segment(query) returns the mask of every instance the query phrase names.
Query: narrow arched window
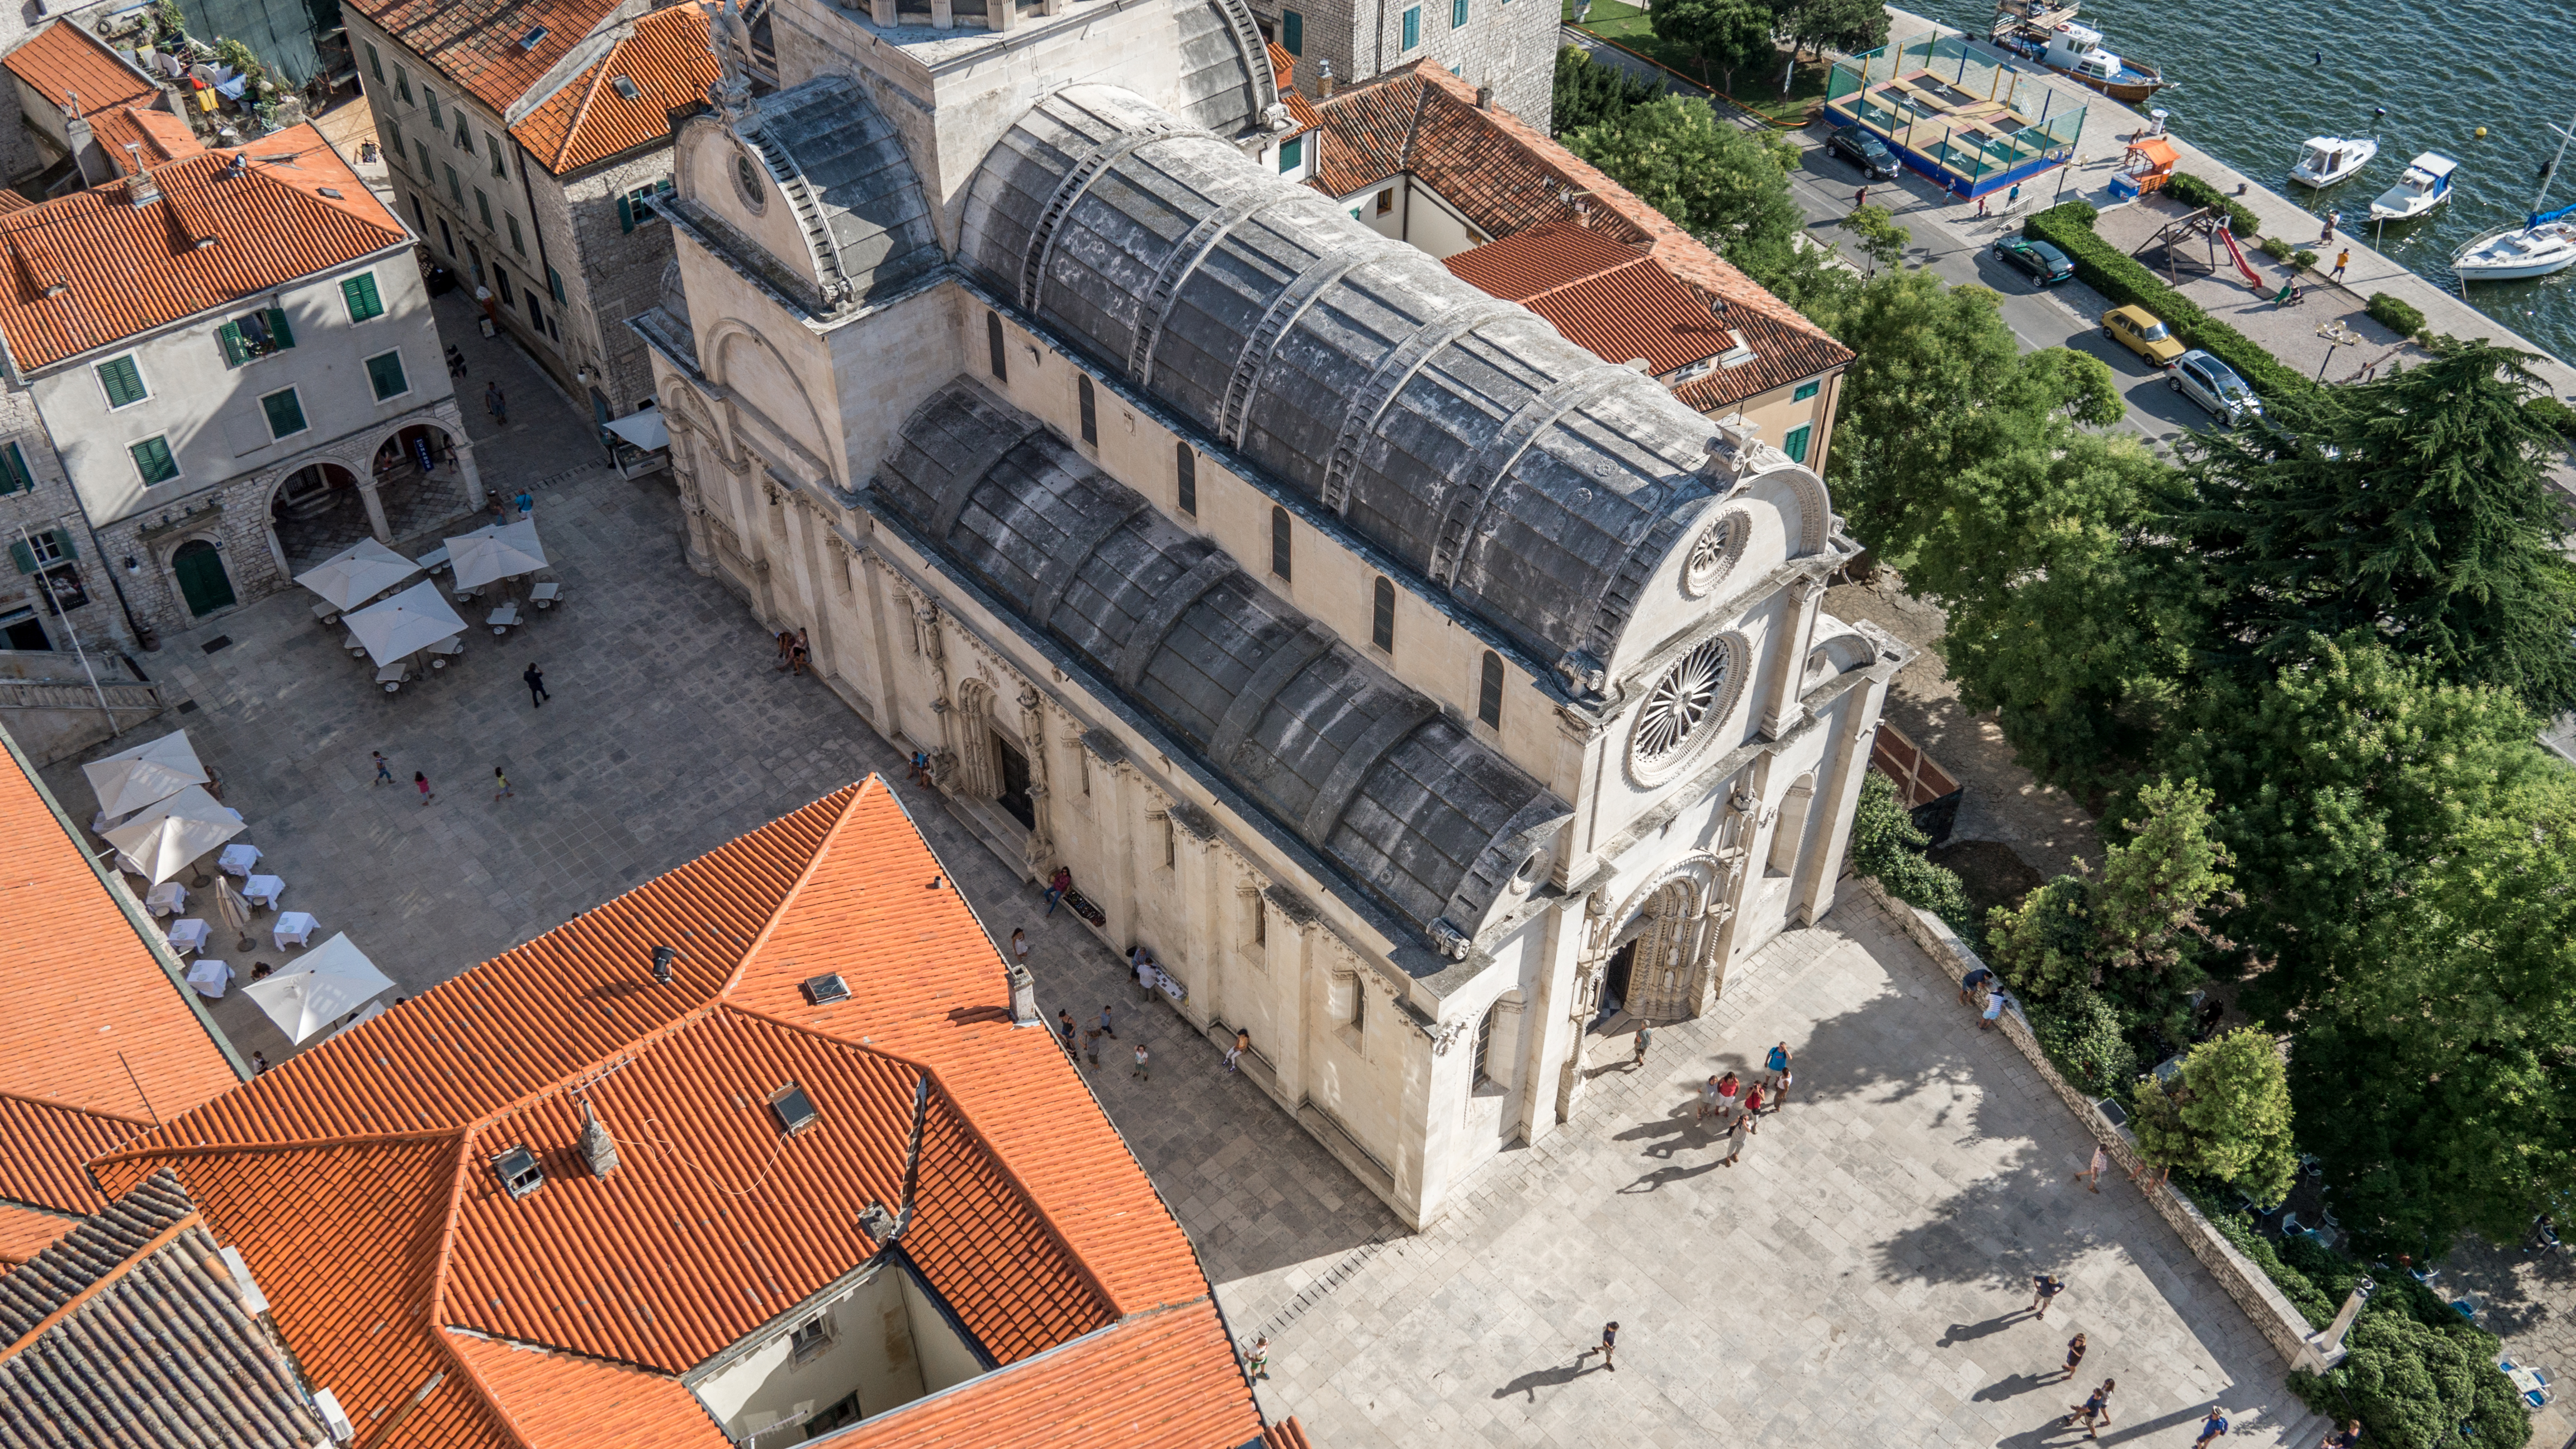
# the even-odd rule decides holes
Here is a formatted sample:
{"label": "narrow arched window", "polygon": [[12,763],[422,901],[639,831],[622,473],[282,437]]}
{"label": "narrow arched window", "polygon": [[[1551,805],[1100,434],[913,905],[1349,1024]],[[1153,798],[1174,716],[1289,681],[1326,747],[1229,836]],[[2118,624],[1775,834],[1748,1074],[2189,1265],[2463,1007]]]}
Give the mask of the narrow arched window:
{"label": "narrow arched window", "polygon": [[1498,1006],[1489,1007],[1480,1019],[1476,1029],[1470,1079],[1471,1087],[1489,1079],[1489,1054]]}
{"label": "narrow arched window", "polygon": [[1271,572],[1283,581],[1292,579],[1291,564],[1291,523],[1289,514],[1283,507],[1273,506],[1271,522]]}
{"label": "narrow arched window", "polygon": [[1197,512],[1197,496],[1194,449],[1185,441],[1176,441],[1177,506],[1182,513],[1195,517]]}
{"label": "narrow arched window", "polygon": [[996,380],[1007,381],[1007,367],[1004,328],[996,312],[987,310],[987,339],[991,374]]}
{"label": "narrow arched window", "polygon": [[1376,647],[1391,654],[1394,642],[1395,604],[1395,590],[1390,580],[1382,576],[1375,580],[1372,617],[1372,640]]}
{"label": "narrow arched window", "polygon": [[1483,653],[1477,708],[1477,715],[1480,721],[1490,727],[1499,729],[1504,679],[1503,663],[1496,652],[1489,650]]}
{"label": "narrow arched window", "polygon": [[1086,375],[1078,375],[1078,401],[1080,434],[1083,441],[1096,447],[1098,443],[1098,438],[1095,390],[1091,379]]}

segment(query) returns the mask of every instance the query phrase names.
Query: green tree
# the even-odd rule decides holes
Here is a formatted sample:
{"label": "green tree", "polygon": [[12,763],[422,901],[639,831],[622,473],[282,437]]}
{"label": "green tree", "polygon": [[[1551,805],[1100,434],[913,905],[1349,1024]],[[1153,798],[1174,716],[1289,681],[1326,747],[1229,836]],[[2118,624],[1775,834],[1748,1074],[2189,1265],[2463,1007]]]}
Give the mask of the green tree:
{"label": "green tree", "polygon": [[1650,13],[1653,33],[1690,53],[1701,65],[1703,81],[1716,85],[1710,74],[1711,67],[1725,79],[1721,89],[1732,89],[1732,72],[1741,65],[1768,57],[1772,52],[1773,15],[1769,7],[1758,0],[1661,0]]}
{"label": "green tree", "polygon": [[1554,76],[1551,119],[1554,133],[1559,136],[1599,124],[1619,122],[1633,107],[1653,101],[1663,88],[1615,66],[1596,62],[1581,48],[1569,45],[1558,50]]}
{"label": "green tree", "polygon": [[1746,252],[1785,253],[1804,227],[1804,214],[1789,196],[1782,150],[1733,125],[1719,123],[1708,104],[1674,95],[1632,108],[1617,123],[1597,125],[1565,136],[1565,146],[1728,258],[1736,261]]}
{"label": "green tree", "polygon": [[2081,874],[2060,876],[2027,893],[2017,906],[1996,906],[1988,915],[1988,938],[1996,966],[2007,981],[2032,1003],[2049,1003],[2072,991],[2089,993],[2095,971],[2093,956],[2097,934],[2089,914],[2091,882]]}
{"label": "green tree", "polygon": [[1928,860],[1923,851],[1930,843],[1896,795],[1894,783],[1874,769],[1866,774],[1847,844],[1847,860],[1853,872],[1876,879],[1894,897],[1940,916],[1967,940],[1976,939],[1973,911],[1957,874]]}
{"label": "green tree", "polygon": [[2576,1189],[2576,780],[2560,771],[2465,824],[2396,908],[2380,911],[2359,961],[2304,1008],[2290,1074],[2310,1145],[2323,1158],[2343,1222],[2367,1250],[2408,1252],[2433,1262],[2463,1229],[2503,1244],[2516,1241],[2542,1206]]}
{"label": "green tree", "polygon": [[2371,628],[2403,652],[2432,660],[2448,679],[2510,685],[2543,714],[2576,707],[2576,573],[2565,558],[2570,512],[2547,478],[2557,440],[2522,405],[2539,381],[2525,369],[2532,356],[2490,344],[2442,341],[2432,362],[2371,382],[2323,390],[2314,402],[2284,404],[2281,425],[2201,434],[2187,446],[2199,496],[2174,527],[2218,585],[2205,648],[2251,677],[2298,657],[2310,639]]}
{"label": "green tree", "polygon": [[2272,1036],[2258,1029],[2239,1029],[2194,1046],[2171,1082],[2153,1080],[2139,1084],[2132,1123],[2142,1156],[2151,1163],[2231,1184],[2260,1204],[2275,1204],[2285,1197],[2296,1176],[2299,1155],[2292,1134],[2293,1107],[2281,1057]]}
{"label": "green tree", "polygon": [[1869,275],[1874,276],[1881,267],[1893,269],[1901,263],[1910,235],[1907,229],[1895,224],[1892,214],[1886,207],[1867,205],[1855,208],[1836,223],[1838,227],[1852,233],[1857,243],[1870,262]]}
{"label": "green tree", "polygon": [[1994,954],[2007,979],[2035,1000],[2045,1001],[2076,988],[2094,989],[2145,1013],[2168,1014],[2203,976],[2197,960],[2207,947],[2225,945],[2203,918],[2233,903],[2226,850],[2210,833],[2210,793],[2189,779],[2152,785],[2138,798],[2139,816],[2126,824],[2132,839],[2107,845],[2102,872],[2059,877],[2029,894],[2017,908],[1998,908],[1989,915]]}
{"label": "green tree", "polygon": [[2033,388],[2052,405],[2062,408],[2071,421],[2098,428],[2117,424],[2125,415],[2125,403],[2109,364],[2089,354],[2061,346],[2035,350],[2022,358],[2022,372]]}
{"label": "green tree", "polygon": [[1803,48],[1821,52],[1828,47],[1855,54],[1885,45],[1889,31],[1887,10],[1878,0],[1782,0],[1775,8],[1775,31],[1789,41],[1789,56],[1780,85],[1785,96],[1791,89],[1798,54]]}
{"label": "green tree", "polygon": [[[2384,1302],[2401,1296],[2384,1288],[2354,1323],[2344,1363],[2323,1376],[2293,1371],[2288,1386],[2314,1410],[2338,1421],[2348,1416],[2362,1419],[2366,1443],[2380,1449],[2444,1449],[2465,1443],[2521,1449],[2531,1435],[2528,1411],[2494,1364],[2501,1344],[2437,1304],[2429,1311],[2452,1319],[2441,1323]],[[2464,1441],[2463,1424],[2476,1431]]]}

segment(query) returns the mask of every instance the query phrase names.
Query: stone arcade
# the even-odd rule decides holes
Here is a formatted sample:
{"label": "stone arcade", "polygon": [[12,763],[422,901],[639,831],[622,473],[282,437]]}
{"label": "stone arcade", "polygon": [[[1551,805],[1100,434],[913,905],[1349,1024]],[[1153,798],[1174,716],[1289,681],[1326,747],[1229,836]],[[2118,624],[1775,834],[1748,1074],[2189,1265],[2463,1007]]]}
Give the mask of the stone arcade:
{"label": "stone arcade", "polygon": [[806,628],[819,673],[887,737],[930,754],[951,806],[1032,879],[1068,864],[1112,947],[1148,946],[1178,984],[1177,1010],[1216,1037],[1250,1030],[1249,1074],[1412,1225],[1434,1220],[1481,1161],[1556,1128],[1583,1089],[1585,1035],[1616,1013],[1662,1020],[1707,1010],[1735,960],[1830,908],[1872,734],[1901,646],[1819,612],[1825,577],[1853,556],[1818,476],[1747,434],[1697,415],[1640,372],[1606,363],[1252,159],[1285,123],[1265,49],[1237,0],[1035,5],[997,32],[888,27],[818,0],[779,0],[773,19],[783,90],[755,99],[716,24],[727,79],[676,140],[675,259],[659,307],[632,322],[651,347],[689,524],[688,560],[739,587],[773,628]]}

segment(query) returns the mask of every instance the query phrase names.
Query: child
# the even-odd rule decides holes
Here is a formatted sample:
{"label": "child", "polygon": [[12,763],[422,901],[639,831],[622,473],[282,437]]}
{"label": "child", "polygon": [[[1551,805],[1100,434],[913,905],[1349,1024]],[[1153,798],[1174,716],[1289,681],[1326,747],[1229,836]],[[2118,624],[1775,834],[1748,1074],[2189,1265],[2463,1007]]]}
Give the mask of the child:
{"label": "child", "polygon": [[435,797],[424,773],[416,772],[414,776],[416,788],[421,797],[421,803],[424,807],[433,801]]}

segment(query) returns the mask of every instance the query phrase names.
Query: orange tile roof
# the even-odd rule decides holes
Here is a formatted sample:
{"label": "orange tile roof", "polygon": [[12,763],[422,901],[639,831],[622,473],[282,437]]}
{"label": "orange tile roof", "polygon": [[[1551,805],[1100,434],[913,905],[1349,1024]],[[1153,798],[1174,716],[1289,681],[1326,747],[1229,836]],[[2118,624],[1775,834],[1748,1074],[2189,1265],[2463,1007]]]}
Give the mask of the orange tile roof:
{"label": "orange tile roof", "polygon": [[1571,223],[1547,222],[1444,258],[1442,264],[1455,275],[1498,297],[1518,301],[1648,258],[1642,239],[1627,239]]}
{"label": "orange tile roof", "polygon": [[124,106],[92,116],[94,135],[122,169],[134,154],[125,149],[129,143],[138,146],[143,163],[148,166],[204,150],[186,119],[167,111],[136,106]]}
{"label": "orange tile roof", "polygon": [[[522,119],[511,132],[551,172],[560,176],[640,147],[668,141],[671,112],[702,100],[720,72],[711,52],[706,14],[696,3],[683,3],[646,14],[599,60]],[[627,99],[613,83],[622,76],[636,86],[638,98]]]}
{"label": "orange tile roof", "polygon": [[83,1219],[35,1210],[0,1201],[0,1270],[24,1263],[80,1225]]}
{"label": "orange tile roof", "polygon": [[1500,107],[1478,108],[1473,86],[1428,60],[1412,63],[1325,99],[1317,105],[1326,134],[1314,184],[1338,198],[1353,196],[1403,172],[1426,184],[1489,235],[1501,239],[1550,222],[1585,225],[1619,242],[1637,245],[1680,281],[1727,301],[1736,311],[1729,324],[1746,333],[1757,361],[1683,386],[1675,394],[1703,412],[1849,363],[1851,352],[1659,212],[1551,138]]}
{"label": "orange tile roof", "polygon": [[1522,303],[1548,319],[1565,338],[1607,360],[1622,363],[1642,358],[1656,376],[1730,350],[1734,344],[1729,325],[1712,312],[1712,297],[1689,286],[1642,252],[1570,223],[1547,223],[1443,260],[1452,273],[1498,297]]}
{"label": "orange tile roof", "polygon": [[[151,169],[162,200],[137,208],[124,184],[77,192],[0,217],[0,253],[12,273],[0,287],[0,330],[21,370],[42,368],[134,335],[409,242],[410,234],[308,123],[265,135],[237,150],[201,151]],[[236,174],[234,158],[248,158]]]}
{"label": "orange tile roof", "polygon": [[155,83],[81,24],[57,20],[30,34],[0,60],[21,82],[59,107],[70,104],[76,96],[80,115],[87,117],[112,108],[155,101],[160,94]]}
{"label": "orange tile roof", "polygon": [[108,1204],[82,1171],[82,1163],[149,1129],[155,1116],[172,1118],[235,1085],[239,1075],[181,984],[145,941],[139,913],[128,914],[31,776],[12,742],[0,769],[0,894],[0,952],[11,964],[12,1000],[0,1017],[0,1199],[61,1213],[88,1215]]}
{"label": "orange tile roof", "polygon": [[[903,1251],[996,1360],[1012,1365],[1175,1304],[1202,1309],[1197,1330],[1089,1377],[1081,1388],[1111,1400],[1174,1401],[1171,1433],[1121,1439],[1136,1445],[1241,1445],[1261,1427],[1189,1244],[1047,1030],[1015,1026],[999,954],[955,890],[927,888],[943,869],[882,782],[870,779],[740,838],[310,1051],[94,1165],[104,1182],[171,1166],[259,1277],[290,1344],[363,1426],[400,1405],[440,1369],[461,1370],[370,1448],[723,1444],[675,1378],[858,1266],[880,1249],[857,1221],[867,1203],[900,1204],[916,1110],[921,1124],[918,1176]],[[520,1143],[538,1155],[548,1180],[532,1197],[510,1201],[486,1163]],[[579,1094],[620,1145],[616,1173],[595,1179],[578,1156]],[[816,1126],[782,1140],[765,1103],[793,1080],[822,1112]],[[797,984],[829,970],[843,975],[850,999],[814,1007]],[[669,986],[648,973],[654,944],[680,950]],[[651,1421],[666,1438],[622,1437],[606,1425]],[[937,1400],[980,1399],[981,1380]]]}
{"label": "orange tile roof", "polygon": [[1281,139],[1301,135],[1318,127],[1321,121],[1313,103],[1293,87],[1295,58],[1279,42],[1273,41],[1267,44],[1268,57],[1277,81],[1279,96],[1294,123],[1291,129],[1280,134]]}
{"label": "orange tile roof", "polygon": [[[553,67],[619,9],[620,0],[349,0],[349,7],[367,16],[392,38],[505,116]],[[523,42],[542,29],[532,46]]]}

